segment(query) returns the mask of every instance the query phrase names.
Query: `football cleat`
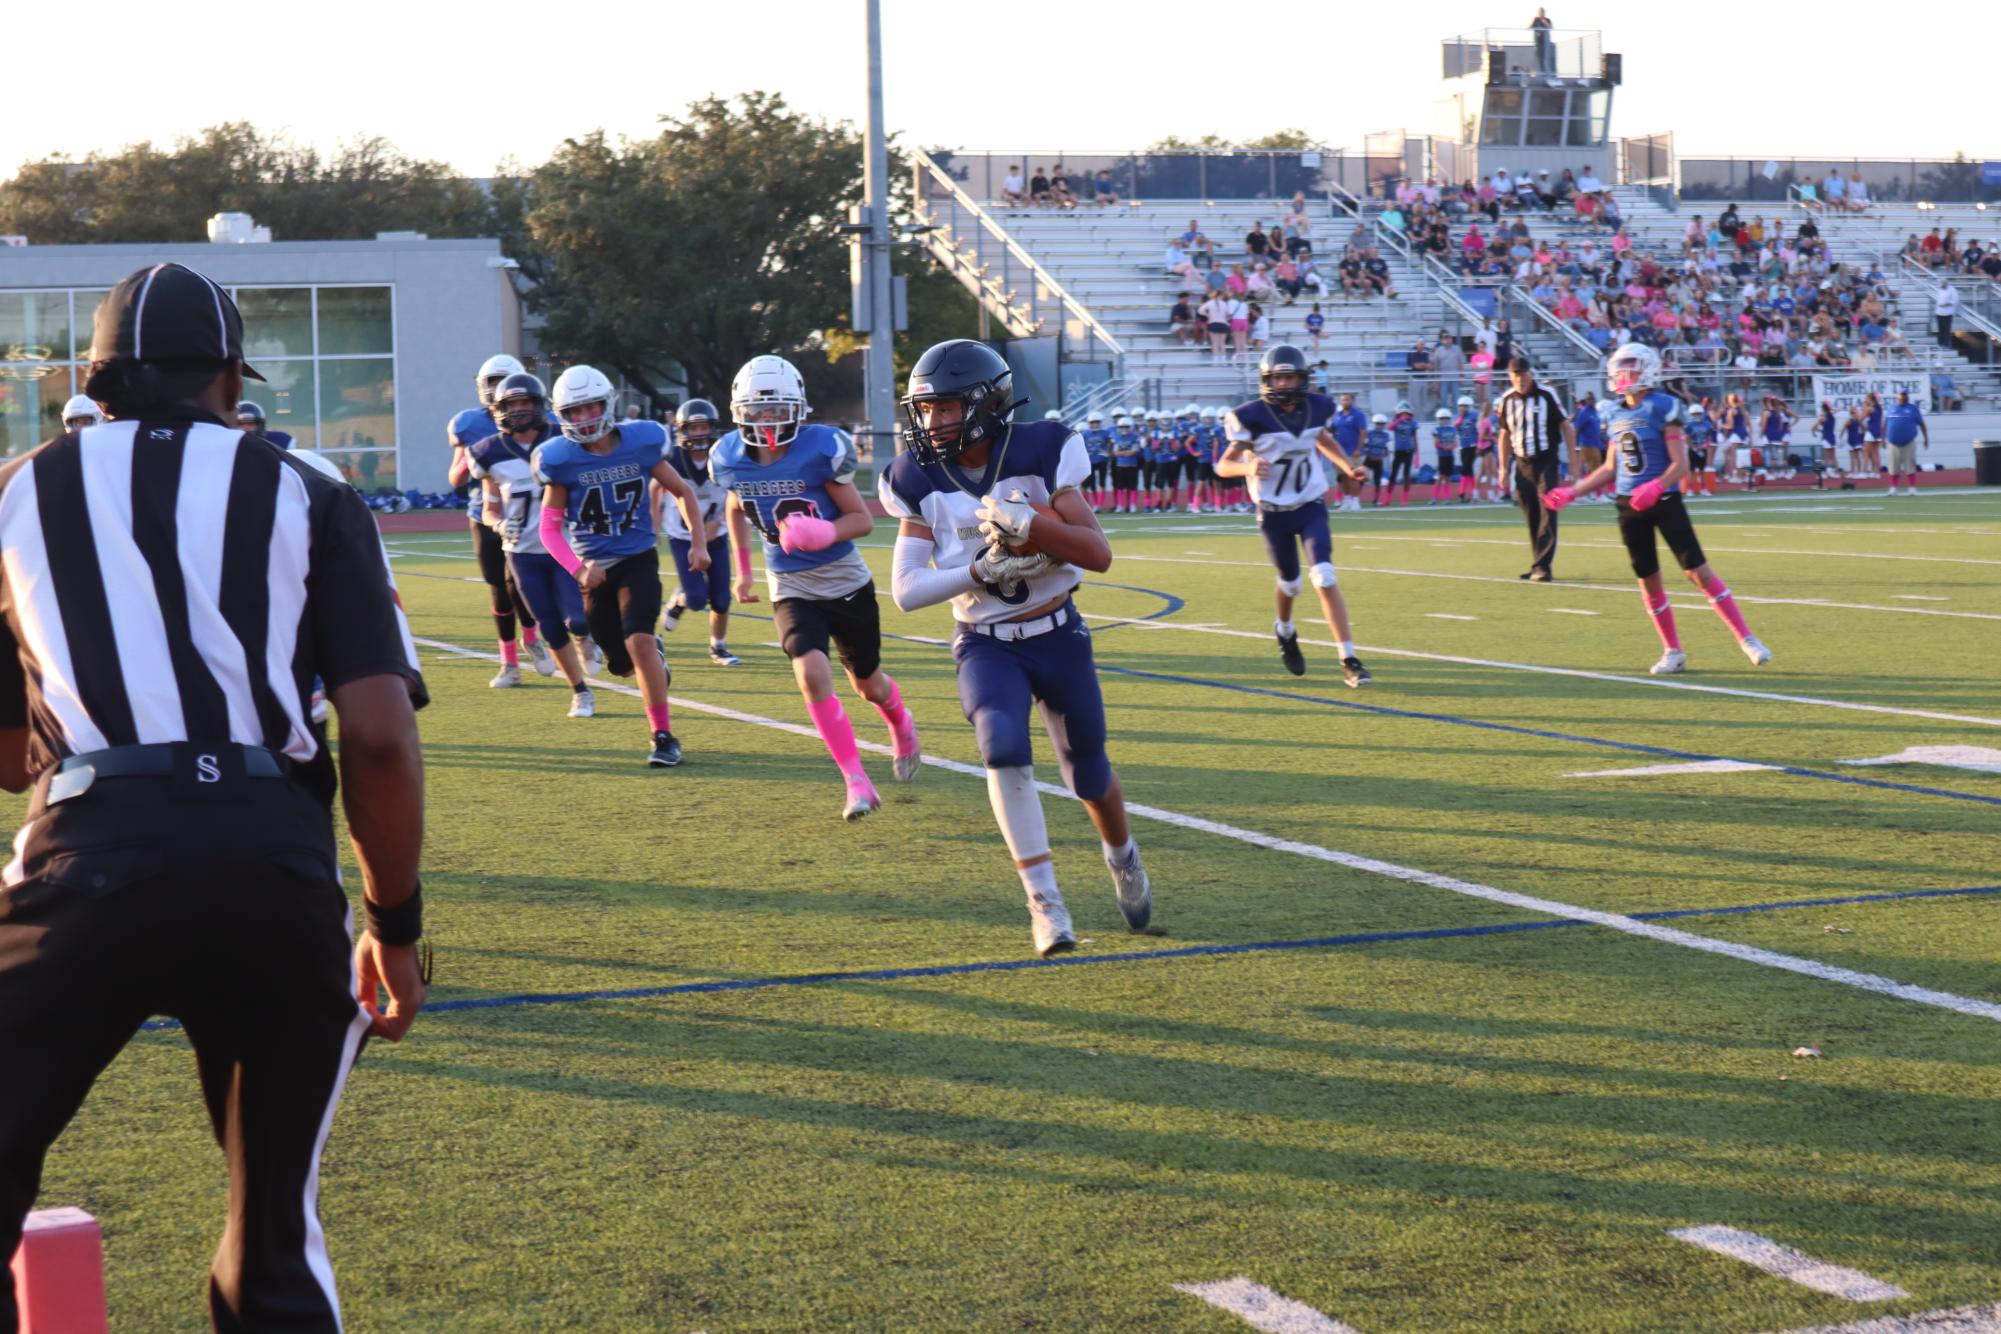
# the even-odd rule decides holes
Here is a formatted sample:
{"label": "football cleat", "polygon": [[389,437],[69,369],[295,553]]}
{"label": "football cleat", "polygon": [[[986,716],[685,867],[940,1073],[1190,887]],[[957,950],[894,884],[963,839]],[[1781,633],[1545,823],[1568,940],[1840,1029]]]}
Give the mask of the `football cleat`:
{"label": "football cleat", "polygon": [[842,816],[845,821],[854,822],[881,808],[881,800],[871,781],[864,775],[851,775],[846,780],[847,794]]}
{"label": "football cleat", "polygon": [[1303,676],[1306,670],[1305,659],[1299,645],[1297,631],[1290,635],[1280,633],[1276,635],[1283,663],[1287,671],[1296,676]]}
{"label": "football cleat", "polygon": [[1754,667],[1762,667],[1772,660],[1772,652],[1754,636],[1746,636],[1740,643],[1740,647]]}
{"label": "football cleat", "polygon": [[742,660],[728,649],[727,645],[722,643],[711,643],[709,657],[711,662],[716,665],[728,667],[740,665]]}
{"label": "football cleat", "polygon": [[1060,895],[1047,896],[1031,890],[1028,895],[1028,908],[1031,919],[1034,947],[1040,957],[1046,958],[1057,953],[1073,950],[1076,944],[1069,913]]}
{"label": "football cleat", "polygon": [[678,592],[673,600],[669,602],[662,614],[662,625],[665,632],[672,633],[677,629],[680,618],[687,608],[684,598]]}
{"label": "football cleat", "polygon": [[1372,681],[1372,676],[1358,658],[1351,656],[1343,659],[1341,664],[1345,682],[1350,688],[1357,688]]}
{"label": "football cleat", "polygon": [[1650,674],[1657,676],[1680,674],[1686,667],[1686,654],[1680,649],[1665,650],[1661,658],[1649,668]]}
{"label": "football cleat", "polygon": [[1139,851],[1135,845],[1130,860],[1123,865],[1107,860],[1107,865],[1112,877],[1119,907],[1128,927],[1134,931],[1141,931],[1149,924],[1151,912],[1150,882],[1140,857]]}
{"label": "football cleat", "polygon": [[557,665],[546,642],[539,638],[528,648],[534,670],[543,677],[551,677],[556,673]]}
{"label": "football cleat", "polygon": [[605,659],[601,648],[587,636],[582,642],[580,656],[586,675],[601,676],[605,669]]}
{"label": "football cleat", "polygon": [[897,782],[906,783],[913,781],[920,769],[922,760],[921,746],[914,720],[906,711],[908,736],[893,733],[893,773]]}
{"label": "football cleat", "polygon": [[572,703],[567,716],[571,718],[591,718],[595,714],[594,693],[587,688],[573,693]]}
{"label": "football cleat", "polygon": [[504,665],[496,675],[489,682],[490,688],[497,689],[513,688],[521,684],[521,675],[518,665]]}
{"label": "football cleat", "polygon": [[670,732],[661,731],[653,733],[653,748],[648,758],[649,765],[655,767],[673,767],[682,763],[682,751],[681,744]]}

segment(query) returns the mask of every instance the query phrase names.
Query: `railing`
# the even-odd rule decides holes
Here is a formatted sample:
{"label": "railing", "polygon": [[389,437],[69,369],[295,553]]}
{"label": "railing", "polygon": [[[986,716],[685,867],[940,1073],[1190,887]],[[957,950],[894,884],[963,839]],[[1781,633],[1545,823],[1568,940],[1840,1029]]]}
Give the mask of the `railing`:
{"label": "railing", "polygon": [[2001,201],[2001,179],[1991,179],[1981,160],[1912,159],[1886,160],[1767,157],[1712,158],[1681,156],[1677,166],[1682,196],[1690,200],[1718,200],[1777,201],[1786,199],[1799,182],[1819,186],[1834,169],[1846,179],[1852,172],[1864,183],[1874,204],[1929,201],[1974,203]]}
{"label": "railing", "polygon": [[1076,149],[965,151],[934,150],[929,156],[951,178],[976,199],[999,204],[1008,174],[1019,173],[1025,183],[1039,174],[1065,177],[1080,207],[1092,207],[1097,173],[1106,172],[1121,201],[1200,200],[1289,200],[1296,192],[1318,197],[1332,180],[1365,192],[1385,175],[1422,174],[1426,140],[1414,135],[1392,173],[1379,158],[1372,173],[1370,156],[1350,149],[1320,148],[1280,151],[1242,150],[1199,151],[1169,150],[1085,151]]}
{"label": "railing", "polygon": [[1505,290],[1512,302],[1526,309],[1533,321],[1556,335],[1575,352],[1582,356],[1588,366],[1601,366],[1606,356],[1590,341],[1517,284],[1509,284]]}
{"label": "railing", "polygon": [[[1125,349],[1119,341],[926,153],[914,153],[919,214],[936,229],[925,235],[934,256],[963,283],[1017,336],[1027,337],[1043,332],[1045,310],[1062,316],[1064,338],[1089,336],[1114,363],[1114,379],[1122,372]],[[1025,311],[1019,308],[1019,295],[1012,285],[1018,271],[1030,287]],[[950,203],[950,213],[942,216],[936,204],[941,195]],[[1001,265],[999,277],[993,277],[989,255]],[[971,254],[967,253],[969,230]]]}
{"label": "railing", "polygon": [[2001,346],[2001,298],[2001,290],[1985,280],[1949,274],[1942,275],[1901,252],[1899,256],[1899,272],[1908,280],[1922,283],[1932,289],[1944,278],[1961,294],[1956,322],[1981,334],[1987,339],[1982,360],[1987,364],[1994,363],[1996,348]]}
{"label": "railing", "polygon": [[1786,191],[1786,201],[1789,208],[1796,208],[1811,217],[1824,219],[1827,215],[1825,203],[1818,198],[1817,191],[1813,191],[1796,184],[1789,184]]}
{"label": "railing", "polygon": [[1488,28],[1443,39],[1443,74],[1445,78],[1476,76],[1484,81],[1488,76],[1488,56],[1500,56],[1505,80],[1519,73],[1597,79],[1603,72],[1602,34],[1596,30],[1546,30],[1541,43],[1533,30],[1526,28]]}
{"label": "railing", "polygon": [[1060,409],[1064,421],[1081,423],[1089,412],[1098,411],[1110,416],[1115,410],[1137,394],[1143,394],[1146,383],[1117,378],[1091,384],[1083,393],[1064,402]]}

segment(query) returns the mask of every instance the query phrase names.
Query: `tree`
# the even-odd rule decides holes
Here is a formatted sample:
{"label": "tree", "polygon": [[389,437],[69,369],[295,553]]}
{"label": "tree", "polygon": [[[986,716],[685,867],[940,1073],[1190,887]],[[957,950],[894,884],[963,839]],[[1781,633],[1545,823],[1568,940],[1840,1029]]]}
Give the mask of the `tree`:
{"label": "tree", "polygon": [[1240,143],[1228,141],[1211,132],[1193,140],[1171,135],[1149,145],[1147,151],[1155,153],[1182,152],[1206,152],[1217,153],[1241,151],[1293,152],[1313,149],[1320,145],[1303,129],[1287,127]]}
{"label": "tree", "polygon": [[[614,369],[656,401],[677,370],[693,394],[724,401],[732,374],[749,357],[770,351],[796,358],[815,395],[852,394],[853,370],[833,366],[854,344],[845,332],[850,298],[847,239],[836,230],[862,195],[862,143],[855,129],[794,113],[776,94],[747,93],[730,102],[711,97],[695,103],[681,117],[663,117],[661,134],[649,140],[609,143],[601,132],[568,141],[516,193],[496,191],[494,205],[501,232],[533,284],[525,297],[543,318],[543,344],[558,358],[587,360]],[[950,284],[925,266],[904,265],[913,285],[912,310],[938,305],[932,284]],[[960,333],[973,316],[971,304],[961,301]]]}

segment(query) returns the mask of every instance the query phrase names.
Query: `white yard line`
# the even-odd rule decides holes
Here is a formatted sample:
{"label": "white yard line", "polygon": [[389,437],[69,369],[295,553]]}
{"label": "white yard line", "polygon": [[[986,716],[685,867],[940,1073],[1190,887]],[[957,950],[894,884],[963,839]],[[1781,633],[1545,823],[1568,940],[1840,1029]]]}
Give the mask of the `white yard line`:
{"label": "white yard line", "polygon": [[[1144,804],[1128,801],[1128,813],[1148,820],[1412,884],[1416,884],[1539,913],[1588,922],[1631,936],[1704,952],[2001,1023],[2001,1004],[1929,989],[1812,960],[1689,933],[1624,916],[1514,892]],[[822,744],[817,729],[677,696],[669,696],[674,707],[792,734]],[[985,769],[979,766],[927,755],[923,764],[985,781]],[[446,641],[424,638],[415,641],[422,646],[496,663],[499,655],[460,647]],[[636,697],[639,691],[616,681],[593,679],[593,686]],[[1039,781],[1036,789],[1051,797],[1074,799],[1066,787]],[[860,748],[883,756],[893,753],[882,743],[857,740]]]}
{"label": "white yard line", "polygon": [[[1892,560],[1979,566],[2001,566],[2001,559],[1932,556],[1901,553],[1876,553],[1853,551],[1825,551],[1783,548],[1733,548],[1704,544],[1704,550],[1735,554],[1767,555],[1778,554],[1826,558],[1841,558],[1875,560]],[[1419,535],[1373,534],[1370,540],[1418,542],[1440,545],[1437,539]],[[1524,542],[1508,539],[1461,538],[1454,543],[1520,547]],[[1625,550],[1622,543],[1583,541],[1565,545],[1600,550]]]}
{"label": "white yard line", "polygon": [[1856,1322],[1794,1330],[1786,1334],[2001,1334],[2001,1302],[1987,1305],[1936,1310],[1900,1316],[1885,1316]]}
{"label": "white yard line", "polygon": [[1696,1246],[1739,1261],[1820,1292],[1857,1302],[1880,1301],[1909,1296],[1904,1290],[1862,1272],[1820,1261],[1759,1235],[1723,1225],[1706,1225],[1670,1230],[1670,1235]]}
{"label": "white yard line", "polygon": [[1555,614],[1563,614],[1585,616],[1596,616],[1602,614],[1597,611],[1591,610],[1564,608],[1549,608],[1545,610]]}
{"label": "white yard line", "polygon": [[1358,1334],[1353,1328],[1307,1305],[1285,1297],[1243,1276],[1206,1283],[1173,1285],[1175,1290],[1196,1297],[1212,1306],[1237,1316],[1253,1328],[1271,1334]]}

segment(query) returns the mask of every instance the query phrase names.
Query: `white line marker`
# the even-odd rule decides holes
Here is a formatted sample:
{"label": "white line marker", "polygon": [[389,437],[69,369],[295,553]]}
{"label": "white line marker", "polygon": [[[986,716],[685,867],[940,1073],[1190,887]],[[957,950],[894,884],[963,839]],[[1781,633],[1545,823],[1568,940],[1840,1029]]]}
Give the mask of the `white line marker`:
{"label": "white line marker", "polygon": [[[1876,560],[1893,560],[1985,566],[2001,566],[2001,560],[1979,558],[1927,556],[1903,553],[1872,553],[1852,551],[1818,551],[1801,549],[1709,547],[1704,548],[1731,554],[1780,554],[1826,558],[1846,558]],[[1437,543],[1437,539],[1416,535],[1373,534],[1375,540]],[[1519,540],[1497,538],[1493,539],[1465,538],[1462,542],[1488,545],[1519,546]],[[1624,550],[1623,544],[1618,543],[1586,541],[1570,544],[1589,549]]]}
{"label": "white line marker", "polygon": [[1230,1279],[1200,1284],[1175,1284],[1175,1289],[1239,1317],[1252,1327],[1268,1334],[1358,1334],[1352,1327],[1331,1318],[1311,1307],[1283,1296],[1241,1275]]}
{"label": "white line marker", "polygon": [[1567,608],[1551,608],[1545,609],[1554,614],[1564,614],[1586,616],[1594,616],[1601,615],[1599,611]]}
{"label": "white line marker", "polygon": [[[1728,941],[1709,938],[1615,914],[1518,893],[1129,801],[1128,812],[1146,819],[1255,846],[1553,916],[1577,919],[1634,936],[1714,954],[2001,1023],[2001,1003],[1974,999]],[[788,733],[821,743],[817,729],[671,695],[673,706]],[[926,754],[923,764],[984,780],[985,768]],[[499,662],[499,655],[468,649],[443,641],[418,637],[417,644],[491,662]],[[1075,800],[1066,786],[1037,781],[1037,791],[1052,797]],[[637,697],[637,689],[615,681],[592,679],[597,687]],[[885,756],[893,754],[889,745],[857,740],[859,749]]]}
{"label": "white line marker", "polygon": [[2001,749],[1961,745],[1911,747],[1895,754],[1866,759],[1842,760],[1836,762],[1846,766],[1873,766],[1907,764],[1927,764],[2001,775]]}
{"label": "white line marker", "polygon": [[1886,1316],[1857,1322],[1789,1331],[1788,1334],[2001,1334],[2001,1303],[1938,1310],[1901,1316]]}
{"label": "white line marker", "polygon": [[1909,1296],[1904,1290],[1859,1271],[1822,1262],[1760,1235],[1721,1225],[1706,1225],[1670,1230],[1669,1235],[1712,1252],[1732,1258],[1814,1290],[1856,1302],[1880,1301]]}
{"label": "white line marker", "polygon": [[1945,602],[1951,600],[1947,597],[1924,595],[1893,595],[1899,600],[1934,602]]}
{"label": "white line marker", "polygon": [[1631,768],[1567,773],[1565,777],[1578,778],[1639,777],[1710,773],[1730,773],[1775,770],[1776,766],[1736,760],[1712,760]]}
{"label": "white line marker", "polygon": [[[1886,714],[2001,728],[2001,719],[1872,704],[1696,684],[1689,682],[1483,659],[1361,644],[1359,650],[1381,655],[1523,671],[1544,674],[1855,711]],[[1183,630],[1257,640],[1269,638],[1265,634],[1229,629],[1196,629],[1168,621],[1134,621],[1129,618],[1085,612],[1085,619],[1124,623],[1163,632]],[[1302,638],[1301,644],[1329,648],[1337,647],[1333,642]]]}
{"label": "white line marker", "polygon": [[1474,616],[1445,613],[1426,613],[1427,618],[1467,622],[1476,621],[1480,618]]}
{"label": "white line marker", "polygon": [[1212,557],[1214,553],[1206,551],[1192,550],[1185,550],[1183,554],[1191,556],[1208,557]]}

